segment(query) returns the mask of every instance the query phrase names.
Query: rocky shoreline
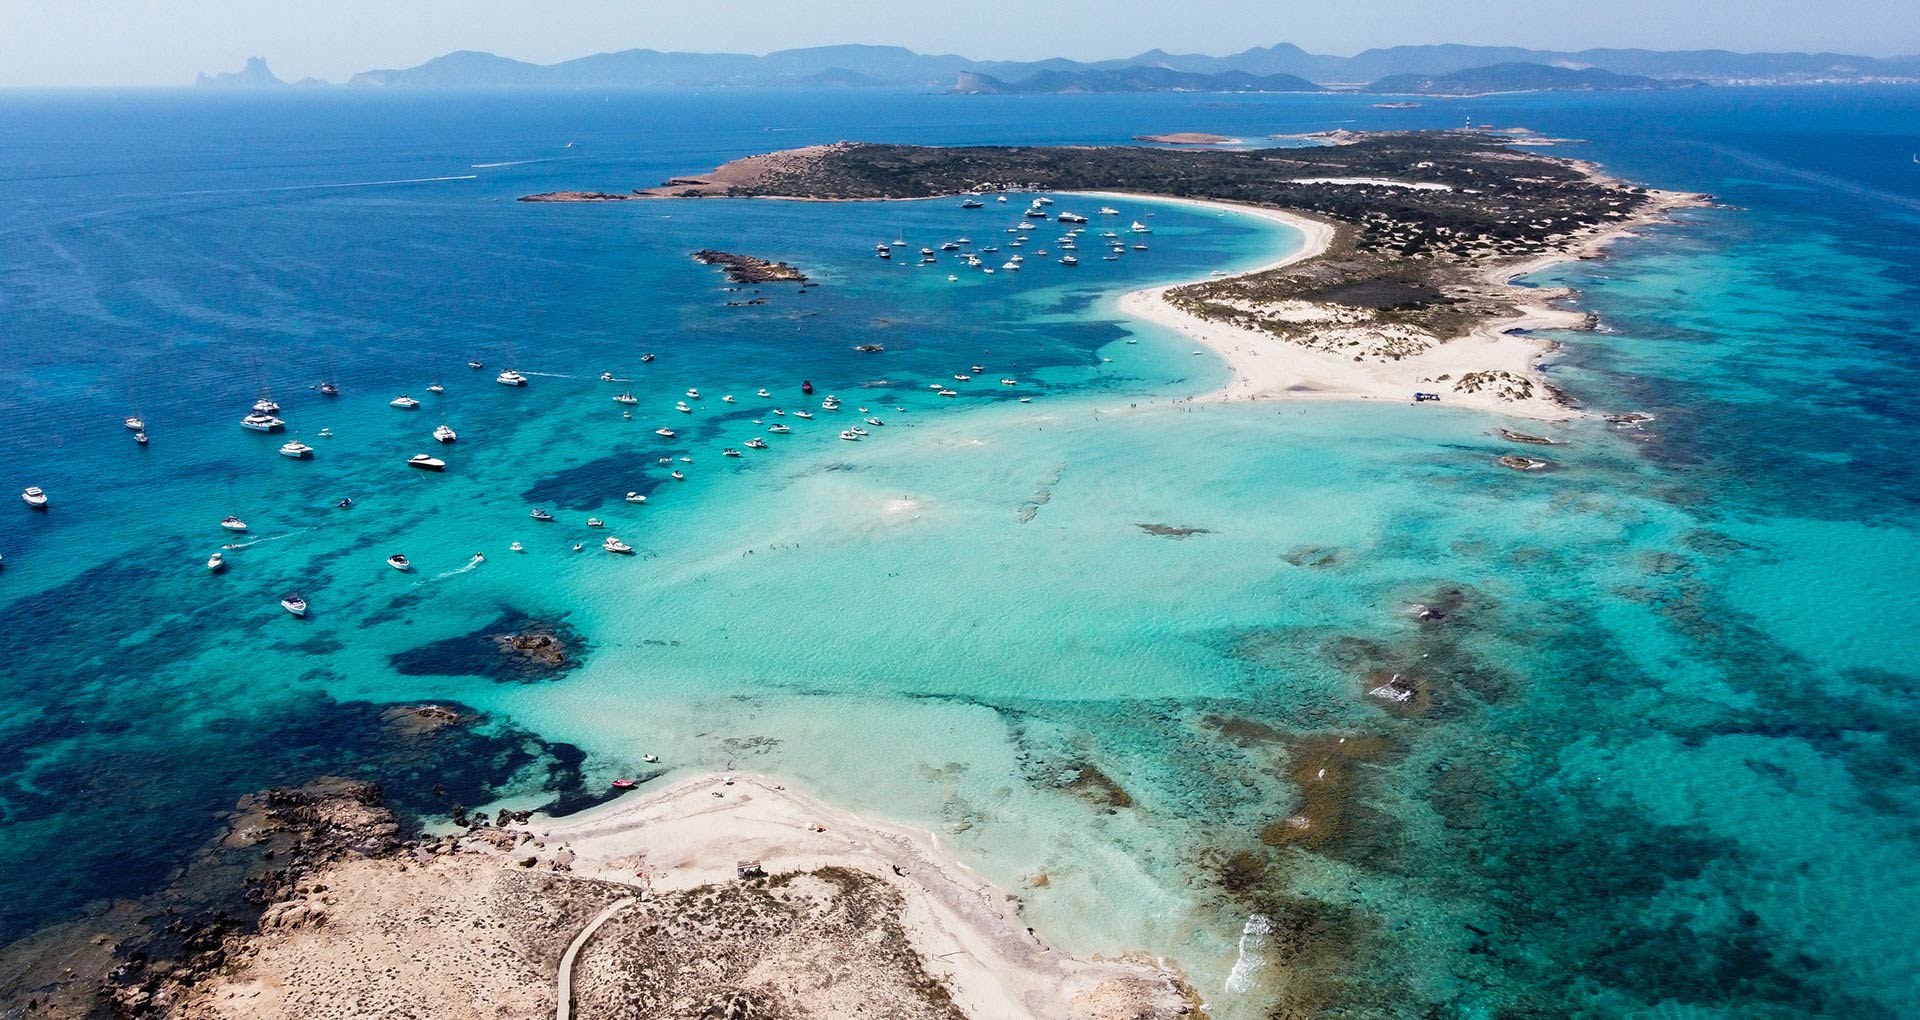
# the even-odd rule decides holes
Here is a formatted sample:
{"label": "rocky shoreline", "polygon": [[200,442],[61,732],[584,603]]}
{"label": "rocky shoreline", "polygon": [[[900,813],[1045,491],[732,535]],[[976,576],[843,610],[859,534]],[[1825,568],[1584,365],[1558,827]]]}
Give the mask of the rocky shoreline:
{"label": "rocky shoreline", "polygon": [[743,255],[708,249],[693,253],[692,258],[701,264],[722,267],[732,284],[753,285],[776,282],[791,282],[806,283],[809,279],[804,273],[784,262],[776,262],[753,256]]}

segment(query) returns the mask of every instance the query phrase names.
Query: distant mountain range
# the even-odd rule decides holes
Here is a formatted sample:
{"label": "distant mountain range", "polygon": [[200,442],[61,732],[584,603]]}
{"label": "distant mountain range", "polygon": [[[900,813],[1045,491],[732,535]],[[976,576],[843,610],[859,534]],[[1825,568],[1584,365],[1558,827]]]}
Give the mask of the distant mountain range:
{"label": "distant mountain range", "polygon": [[1629,75],[1596,68],[1577,69],[1533,63],[1507,63],[1438,74],[1405,74],[1389,75],[1369,84],[1361,90],[1369,93],[1461,96],[1508,92],[1635,90],[1697,87],[1706,84],[1696,79],[1658,78],[1640,75]]}
{"label": "distant mountain range", "polygon": [[[955,55],[925,55],[901,47],[850,45],[785,50],[763,55],[622,50],[542,66],[475,50],[451,53],[411,68],[373,70],[354,75],[346,84],[361,86],[462,88],[797,87],[904,87],[975,92],[1302,91],[1333,89],[1384,91],[1430,80],[1439,84],[1470,70],[1492,88],[1471,88],[1467,77],[1453,82],[1465,91],[1513,91],[1500,83],[1533,79],[1539,88],[1646,88],[1646,79],[1719,84],[1920,81],[1920,56],[1880,58],[1823,53],[1750,54],[1716,50],[1673,51],[1594,49],[1574,52],[1460,45],[1406,46],[1368,50],[1350,57],[1316,55],[1287,43],[1226,56],[1171,54],[1158,49],[1120,60],[1082,62],[1059,58],[1029,62],[979,61]],[[281,84],[260,58],[253,58],[241,72],[199,77],[203,85],[272,86]],[[1450,91],[1447,85],[1413,91]]]}

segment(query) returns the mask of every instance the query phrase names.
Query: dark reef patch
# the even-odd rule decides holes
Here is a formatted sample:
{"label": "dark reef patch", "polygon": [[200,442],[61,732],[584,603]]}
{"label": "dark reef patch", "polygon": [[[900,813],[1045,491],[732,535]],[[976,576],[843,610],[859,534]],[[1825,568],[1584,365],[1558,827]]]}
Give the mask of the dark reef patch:
{"label": "dark reef patch", "polygon": [[583,637],[561,619],[538,619],[510,608],[494,621],[470,633],[433,642],[392,655],[389,660],[399,674],[415,676],[479,676],[499,682],[535,682],[560,678],[582,664],[587,646]]}

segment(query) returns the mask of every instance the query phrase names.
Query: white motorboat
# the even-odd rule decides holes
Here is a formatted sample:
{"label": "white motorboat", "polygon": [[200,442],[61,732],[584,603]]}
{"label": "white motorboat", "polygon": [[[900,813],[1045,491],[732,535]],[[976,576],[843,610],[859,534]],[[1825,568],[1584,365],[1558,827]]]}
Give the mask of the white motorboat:
{"label": "white motorboat", "polygon": [[262,412],[255,412],[247,415],[240,421],[243,427],[251,430],[263,432],[271,432],[278,431],[284,428],[285,424],[284,420]]}
{"label": "white motorboat", "polygon": [[149,444],[149,438],[146,432],[142,431],[134,432],[134,439],[137,444],[144,447]]}
{"label": "white motorboat", "polygon": [[535,508],[530,511],[529,515],[533,520],[545,522],[549,522],[555,520],[554,515],[540,508]]}
{"label": "white motorboat", "polygon": [[732,395],[725,395],[720,399],[725,403],[734,403],[735,399]]}
{"label": "white motorboat", "polygon": [[739,450],[730,447],[723,449],[723,456],[728,457],[741,457],[742,455]]}
{"label": "white motorboat", "polygon": [[312,456],[314,448],[296,440],[285,444],[279,449],[279,453],[283,456],[295,459],[305,459]]}
{"label": "white motorboat", "polygon": [[249,526],[242,520],[235,516],[229,516],[221,520],[220,524],[224,529],[235,532],[246,532]]}
{"label": "white motorboat", "polygon": [[207,569],[212,573],[219,573],[223,571],[225,567],[224,553],[217,551],[212,553],[206,562]]}
{"label": "white motorboat", "polygon": [[281,607],[293,616],[304,618],[307,614],[309,606],[308,602],[299,593],[289,593],[280,600]]}
{"label": "white motorboat", "polygon": [[811,412],[803,410],[799,410],[793,413],[797,417],[805,419],[811,419],[814,417]]}
{"label": "white motorboat", "polygon": [[870,416],[864,419],[867,424],[879,427],[884,426],[884,422],[876,417]]}
{"label": "white motorboat", "polygon": [[616,537],[608,535],[602,545],[603,550],[616,554],[633,554],[633,548]]}
{"label": "white motorboat", "polygon": [[128,430],[137,432],[144,431],[145,425],[144,420],[136,416],[124,418],[123,424]]}
{"label": "white motorboat", "polygon": [[405,555],[397,553],[386,558],[386,563],[391,567],[402,572],[409,572],[411,569],[411,563]]}
{"label": "white motorboat", "polygon": [[793,430],[789,426],[782,424],[776,424],[768,427],[767,432],[775,434],[787,434]]}
{"label": "white motorboat", "polygon": [[764,388],[758,390],[756,395],[763,398],[770,397],[770,391]]}
{"label": "white motorboat", "polygon": [[655,433],[665,438],[673,438],[677,435],[674,430],[666,428],[655,429]]}
{"label": "white motorboat", "polygon": [[999,380],[1002,385],[1011,386],[1017,385],[1017,380],[1010,377],[1004,377]]}
{"label": "white motorboat", "polygon": [[510,542],[510,551],[517,552],[524,552],[524,547],[519,541]]}
{"label": "white motorboat", "polygon": [[591,517],[586,521],[586,526],[593,528],[597,528],[604,527],[604,522],[600,519],[596,517]]}
{"label": "white motorboat", "polygon": [[937,395],[945,397],[952,397],[957,396],[957,391],[947,388],[942,388],[937,391]]}
{"label": "white motorboat", "polygon": [[858,441],[860,437],[853,430],[843,430],[839,436],[840,439],[848,441]]}
{"label": "white motorboat", "polygon": [[769,447],[764,439],[759,437],[755,437],[746,441],[745,446],[749,448],[758,449],[765,449]]}
{"label": "white motorboat", "polygon": [[1060,264],[1071,267],[1079,265],[1077,257],[1070,254],[1059,259]]}
{"label": "white motorboat", "polygon": [[624,405],[637,405],[639,401],[637,397],[628,392],[624,392],[612,398],[615,402]]}
{"label": "white motorboat", "polygon": [[1021,267],[1019,262],[1015,261],[1008,261],[1000,268],[1004,271],[1018,271]]}
{"label": "white motorboat", "polygon": [[470,360],[467,364],[470,369],[478,370],[484,367],[481,362],[474,360]]}
{"label": "white motorboat", "polygon": [[1088,222],[1088,218],[1084,216],[1069,212],[1061,212],[1056,218],[1057,222],[1072,224],[1084,224]]}
{"label": "white motorboat", "polygon": [[685,474],[677,469],[671,472],[671,477],[677,481],[681,481],[685,480]]}
{"label": "white motorboat", "polygon": [[689,388],[686,392],[686,397],[693,399],[698,399],[700,394],[697,388]]}
{"label": "white motorboat", "polygon": [[636,491],[629,491],[625,496],[625,501],[630,503],[639,504],[645,503],[648,500],[646,495]]}
{"label": "white motorboat", "polygon": [[31,508],[39,510],[47,509],[50,504],[49,496],[39,487],[35,486],[30,486],[23,490],[21,497],[24,503]]}
{"label": "white motorboat", "polygon": [[609,382],[614,381],[614,375],[609,371],[603,371],[599,376],[600,381],[605,381]]}
{"label": "white motorboat", "polygon": [[518,387],[523,387],[527,385],[527,378],[513,369],[507,369],[497,375],[496,382],[503,385]]}
{"label": "white motorboat", "polygon": [[408,465],[418,469],[439,472],[445,469],[445,461],[426,454],[415,454],[407,460]]}
{"label": "white motorboat", "polygon": [[418,400],[406,395],[402,395],[389,402],[390,406],[396,408],[410,410],[418,408],[421,404]]}
{"label": "white motorboat", "polygon": [[684,401],[678,401],[676,405],[675,409],[682,413],[692,413],[693,408]]}
{"label": "white motorboat", "polygon": [[1150,227],[1139,221],[1134,221],[1129,228],[1131,232],[1137,234],[1148,234],[1152,232]]}
{"label": "white motorboat", "polygon": [[1111,207],[1102,206],[1099,211],[1099,214],[1103,216],[1115,216],[1119,215],[1119,211]]}
{"label": "white motorboat", "polygon": [[276,414],[281,410],[280,405],[268,398],[264,397],[252,404],[252,412],[269,415]]}
{"label": "white motorboat", "polygon": [[953,377],[954,380],[963,382],[971,380],[972,376],[969,374],[955,374]]}
{"label": "white motorboat", "polygon": [[865,429],[857,427],[854,427],[847,430],[857,437],[865,437],[871,434]]}
{"label": "white motorboat", "polygon": [[433,438],[438,442],[445,444],[457,441],[457,433],[447,425],[443,424],[436,427],[432,434]]}
{"label": "white motorboat", "polygon": [[1148,245],[1144,243],[1137,243],[1131,246],[1134,251],[1144,251],[1149,250]]}

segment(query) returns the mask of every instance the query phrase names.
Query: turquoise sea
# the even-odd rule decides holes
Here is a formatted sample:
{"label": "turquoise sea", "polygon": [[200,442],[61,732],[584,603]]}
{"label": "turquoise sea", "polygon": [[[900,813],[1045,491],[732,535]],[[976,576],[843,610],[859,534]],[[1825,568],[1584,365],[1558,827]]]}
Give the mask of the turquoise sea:
{"label": "turquoise sea", "polygon": [[[376,94],[0,93],[0,486],[46,488],[52,511],[0,510],[0,939],[155,890],[247,791],[332,773],[374,777],[413,820],[441,824],[453,805],[580,808],[617,778],[735,767],[780,775],[847,806],[927,827],[1023,901],[1040,933],[1067,951],[1156,953],[1184,967],[1217,1016],[1893,1018],[1920,1014],[1920,638],[1920,484],[1912,312],[1920,303],[1920,91],[1853,87],[1498,98],[1383,112],[1352,96],[959,97],[867,92]],[[1146,202],[1113,203],[1154,225],[1150,250],[1069,269],[1036,257],[1017,275],[876,262],[875,242],[1006,244],[1009,206],[731,202],[523,205],[527,192],[640,187],[755,151],[847,138],[928,143],[1124,143],[1136,134],[1193,129],[1246,137],[1345,127],[1454,126],[1464,118],[1535,128],[1642,184],[1715,193],[1723,204],[1531,281],[1575,287],[1602,329],[1567,335],[1553,374],[1589,408],[1655,416],[1637,431],[1594,420],[1554,427],[1556,472],[1526,477],[1495,467],[1502,419],[1441,406],[1177,404],[1224,381],[1219,361],[1114,311],[1125,289],[1266,262],[1298,239],[1271,224]],[[556,622],[584,653],[558,678],[503,673],[486,637],[525,618]],[[820,285],[729,292],[693,250],[719,248],[792,261]],[[429,698],[466,705],[486,722],[422,745],[396,736],[384,713]],[[237,422],[265,384],[316,457],[296,463]],[[1401,707],[1365,693],[1398,672],[1419,692]],[[886,422],[856,444],[837,439],[859,407]],[[604,555],[589,515],[639,551]],[[296,588],[314,605],[303,622],[276,604]],[[444,475],[406,469],[415,452],[445,456]],[[120,420],[143,416],[153,442],[139,449]],[[532,379],[524,390],[491,381],[510,362]]]}

